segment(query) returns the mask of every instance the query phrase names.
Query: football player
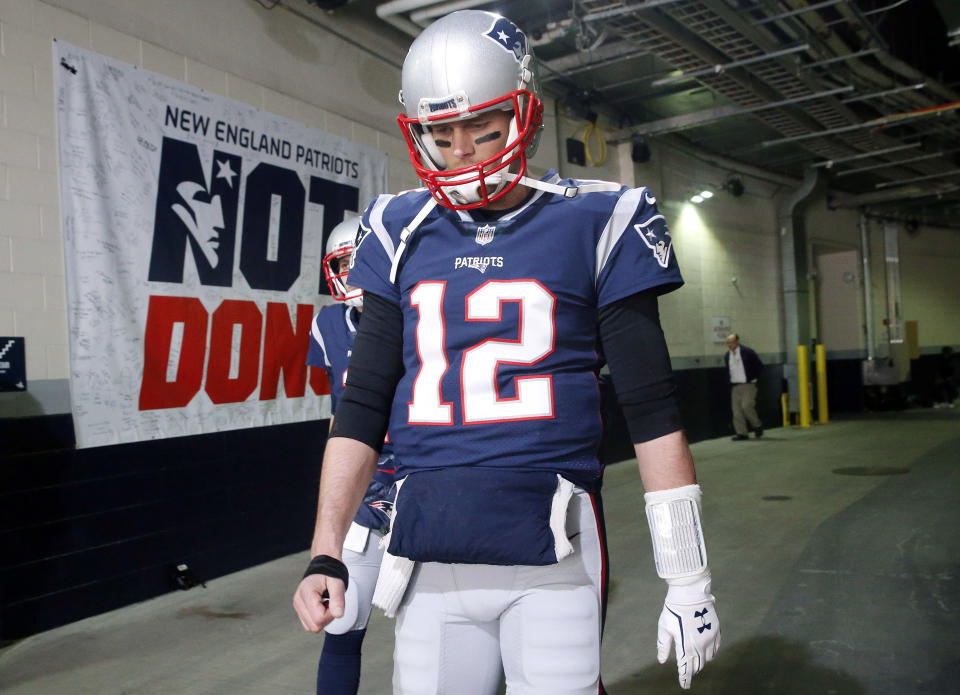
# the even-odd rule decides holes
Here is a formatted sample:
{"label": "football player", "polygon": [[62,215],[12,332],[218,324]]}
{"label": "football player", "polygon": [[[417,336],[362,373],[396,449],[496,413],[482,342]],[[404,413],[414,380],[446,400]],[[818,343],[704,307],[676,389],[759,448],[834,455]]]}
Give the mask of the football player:
{"label": "football player", "polygon": [[365,313],[325,457],[311,563],[293,601],[304,629],[316,632],[343,611],[343,577],[338,555],[348,522],[375,467],[382,435],[389,428],[398,458],[397,495],[386,546],[392,579],[408,579],[405,593],[392,586],[377,603],[390,611],[399,599],[393,692],[492,695],[503,670],[508,693],[592,695],[599,691],[601,625],[606,571],[599,498],[603,470],[597,457],[602,435],[597,378],[601,347],[630,430],[643,483],[657,572],[669,585],[657,630],[657,657],[663,664],[673,645],[683,688],[715,653],[721,639],[700,519],[701,493],[680,419],[669,358],[658,315],[658,296],[682,285],[666,221],[650,190],[597,181],[563,180],[552,170],[539,180],[528,176],[527,165],[541,135],[542,115],[535,62],[523,31],[502,16],[468,9],[439,18],[414,40],[403,64],[400,124],[424,190],[376,198],[364,215],[350,282],[364,290]]}
{"label": "football player", "polygon": [[[342,559],[349,576],[343,615],[328,624],[318,668],[317,695],[354,695],[358,692],[361,664],[361,648],[371,610],[371,601],[383,554],[378,544],[389,526],[389,511],[392,505],[391,489],[395,467],[391,445],[383,444],[375,472],[344,541]],[[360,219],[356,216],[339,223],[329,234],[323,265],[324,274],[332,296],[337,303],[323,307],[313,319],[307,364],[325,369],[331,388],[331,427],[334,421],[338,401],[343,391],[348,365],[363,307],[363,291],[346,283]]]}

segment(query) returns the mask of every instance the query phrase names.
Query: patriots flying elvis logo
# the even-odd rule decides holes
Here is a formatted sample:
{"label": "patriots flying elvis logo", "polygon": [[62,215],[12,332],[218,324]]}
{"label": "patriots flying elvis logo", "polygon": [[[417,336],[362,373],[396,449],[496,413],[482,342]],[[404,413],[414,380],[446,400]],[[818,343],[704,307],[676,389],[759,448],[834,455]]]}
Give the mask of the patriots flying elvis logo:
{"label": "patriots flying elvis logo", "polygon": [[371,232],[371,230],[366,228],[361,224],[358,228],[354,241],[354,253],[351,254],[349,258],[349,269],[353,269],[356,255],[356,251]]}
{"label": "patriots flying elvis logo", "polygon": [[504,49],[512,52],[519,62],[527,53],[527,42],[525,34],[514,24],[506,18],[501,17],[496,20],[491,28],[485,35],[490,38]]}
{"label": "patriots flying elvis logo", "polygon": [[664,268],[668,267],[672,243],[671,237],[663,215],[657,214],[645,221],[634,225],[635,229],[640,237],[652,252],[659,265]]}

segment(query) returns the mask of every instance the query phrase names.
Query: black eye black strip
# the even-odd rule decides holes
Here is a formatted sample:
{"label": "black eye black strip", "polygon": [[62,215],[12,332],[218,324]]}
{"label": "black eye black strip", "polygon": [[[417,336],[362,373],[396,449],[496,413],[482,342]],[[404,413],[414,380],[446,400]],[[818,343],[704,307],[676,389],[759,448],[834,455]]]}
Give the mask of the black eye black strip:
{"label": "black eye black strip", "polygon": [[476,138],[474,141],[475,144],[481,144],[499,139],[501,136],[501,131],[495,131]]}

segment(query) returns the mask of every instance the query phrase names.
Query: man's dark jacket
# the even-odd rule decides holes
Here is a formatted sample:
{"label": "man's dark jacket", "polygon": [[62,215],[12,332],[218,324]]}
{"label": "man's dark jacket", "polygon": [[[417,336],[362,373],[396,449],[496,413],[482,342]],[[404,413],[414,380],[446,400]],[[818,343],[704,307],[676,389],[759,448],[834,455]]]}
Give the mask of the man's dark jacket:
{"label": "man's dark jacket", "polygon": [[[742,344],[739,347],[746,377],[748,383],[755,381],[759,378],[762,371],[763,365],[756,352]],[[724,355],[724,363],[727,368],[726,371],[727,379],[729,384],[729,367],[730,351],[728,350]]]}

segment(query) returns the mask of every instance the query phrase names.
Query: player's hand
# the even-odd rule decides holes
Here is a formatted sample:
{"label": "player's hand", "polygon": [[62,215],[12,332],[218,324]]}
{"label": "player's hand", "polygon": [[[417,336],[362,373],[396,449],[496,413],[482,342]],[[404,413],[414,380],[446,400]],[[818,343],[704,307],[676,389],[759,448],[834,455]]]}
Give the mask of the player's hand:
{"label": "player's hand", "polygon": [[[720,645],[721,635],[720,623],[715,606],[715,597],[710,593],[711,585],[710,573],[708,569],[704,574],[692,579],[673,580],[669,587],[662,612],[658,621],[657,658],[661,664],[666,663],[673,644],[675,649],[680,687],[686,689],[690,688],[692,678],[715,656]],[[677,582],[690,582],[683,585]]]}
{"label": "player's hand", "polygon": [[333,620],[343,616],[345,604],[345,587],[343,582],[339,579],[321,574],[312,574],[307,576],[301,581],[293,598],[293,606],[304,629],[309,632],[318,633]]}

